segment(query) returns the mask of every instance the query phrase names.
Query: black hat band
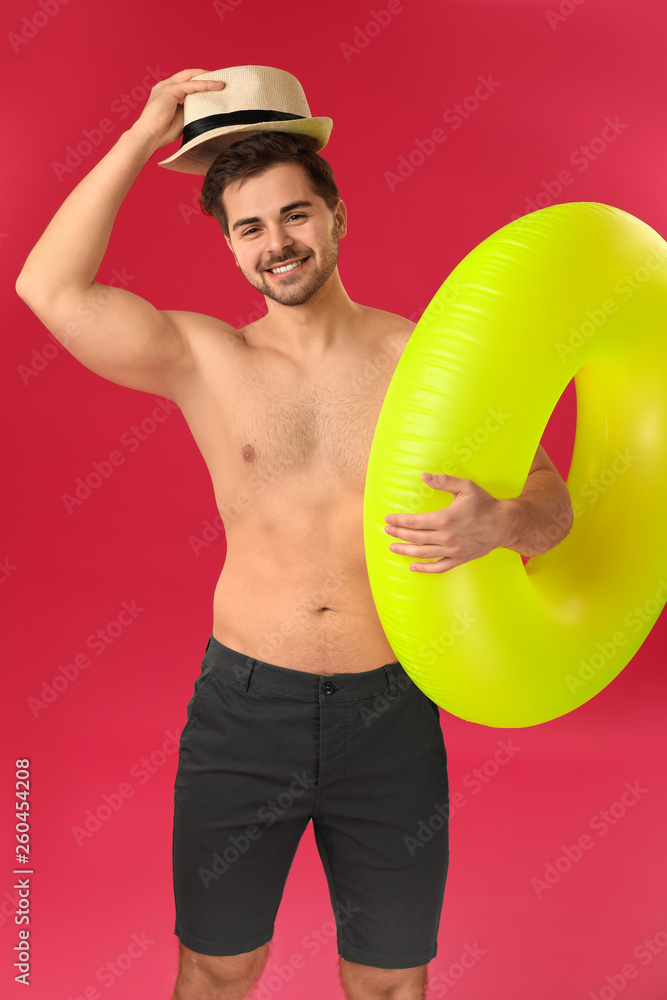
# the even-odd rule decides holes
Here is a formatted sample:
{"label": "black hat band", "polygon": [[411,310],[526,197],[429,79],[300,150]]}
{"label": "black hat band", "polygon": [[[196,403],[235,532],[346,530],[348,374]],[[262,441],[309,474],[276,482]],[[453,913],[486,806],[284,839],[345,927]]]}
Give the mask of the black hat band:
{"label": "black hat band", "polygon": [[271,121],[282,121],[302,119],[306,116],[271,110],[243,110],[231,113],[224,113],[207,116],[185,126],[183,132],[182,147],[195,138],[211,130],[221,127],[240,125],[249,125]]}

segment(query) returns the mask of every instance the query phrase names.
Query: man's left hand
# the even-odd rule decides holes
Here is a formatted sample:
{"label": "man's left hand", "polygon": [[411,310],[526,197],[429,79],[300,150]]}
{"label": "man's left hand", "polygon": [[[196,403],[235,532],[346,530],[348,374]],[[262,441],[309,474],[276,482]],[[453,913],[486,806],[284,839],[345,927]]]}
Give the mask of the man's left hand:
{"label": "man's left hand", "polygon": [[507,527],[506,514],[508,501],[495,498],[472,480],[442,474],[429,477],[429,473],[422,473],[422,479],[433,488],[454,494],[454,499],[448,508],[437,511],[417,514],[411,513],[390,514],[385,518],[386,532],[401,540],[391,544],[390,550],[416,558],[435,559],[430,563],[412,563],[409,570],[428,573],[441,573],[486,554],[503,543]]}

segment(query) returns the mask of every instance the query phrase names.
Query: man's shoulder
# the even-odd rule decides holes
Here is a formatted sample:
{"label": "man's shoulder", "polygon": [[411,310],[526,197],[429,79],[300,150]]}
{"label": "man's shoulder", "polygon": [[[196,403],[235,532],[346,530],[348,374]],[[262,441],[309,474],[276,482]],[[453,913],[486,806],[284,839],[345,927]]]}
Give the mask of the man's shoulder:
{"label": "man's shoulder", "polygon": [[230,324],[215,317],[196,312],[181,310],[163,310],[164,313],[187,339],[216,339],[220,341],[233,343],[243,341],[242,333]]}
{"label": "man's shoulder", "polygon": [[398,314],[393,313],[389,311],[367,306],[361,307],[366,311],[367,317],[375,330],[381,335],[407,342],[409,337],[416,325],[416,323]]}

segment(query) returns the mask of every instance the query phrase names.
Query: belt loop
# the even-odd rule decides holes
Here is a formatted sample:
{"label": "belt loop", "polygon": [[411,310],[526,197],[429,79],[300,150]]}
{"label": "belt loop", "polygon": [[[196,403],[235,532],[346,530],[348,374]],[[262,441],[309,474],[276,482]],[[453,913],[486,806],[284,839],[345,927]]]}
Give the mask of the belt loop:
{"label": "belt loop", "polygon": [[389,664],[384,666],[384,668],[387,680],[387,696],[391,699],[396,697],[397,688],[395,679],[391,664]]}
{"label": "belt loop", "polygon": [[234,672],[238,680],[238,690],[245,692],[248,690],[251,673],[256,661],[254,658],[246,657],[245,662],[240,664],[235,662],[234,667]]}

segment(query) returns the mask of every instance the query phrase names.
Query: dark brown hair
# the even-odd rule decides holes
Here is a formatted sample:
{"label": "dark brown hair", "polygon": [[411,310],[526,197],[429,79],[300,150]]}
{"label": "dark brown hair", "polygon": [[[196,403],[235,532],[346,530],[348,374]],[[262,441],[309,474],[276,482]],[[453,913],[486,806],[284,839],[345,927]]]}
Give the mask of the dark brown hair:
{"label": "dark brown hair", "polygon": [[267,131],[238,141],[228,149],[218,155],[209,168],[203,183],[200,199],[201,208],[205,213],[217,218],[225,235],[229,238],[229,227],[222,196],[225,189],[232,182],[242,181],[265,172],[276,164],[287,162],[295,162],[303,168],[315,193],[323,198],[329,209],[333,212],[339,200],[339,194],[331,165],[313,150],[317,143],[314,138],[298,134]]}

